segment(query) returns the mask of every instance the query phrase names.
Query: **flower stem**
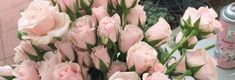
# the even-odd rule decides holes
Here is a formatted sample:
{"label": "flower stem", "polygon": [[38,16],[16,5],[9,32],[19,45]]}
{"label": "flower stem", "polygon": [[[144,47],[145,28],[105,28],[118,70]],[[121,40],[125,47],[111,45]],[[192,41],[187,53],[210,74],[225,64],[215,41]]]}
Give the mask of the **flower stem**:
{"label": "flower stem", "polygon": [[189,35],[178,43],[169,54],[166,59],[163,63],[165,64],[173,54],[176,50],[184,44],[188,39],[197,34],[198,31],[197,30],[193,30]]}
{"label": "flower stem", "polygon": [[216,44],[213,44],[208,46],[204,49],[208,50],[216,46],[214,45]]}

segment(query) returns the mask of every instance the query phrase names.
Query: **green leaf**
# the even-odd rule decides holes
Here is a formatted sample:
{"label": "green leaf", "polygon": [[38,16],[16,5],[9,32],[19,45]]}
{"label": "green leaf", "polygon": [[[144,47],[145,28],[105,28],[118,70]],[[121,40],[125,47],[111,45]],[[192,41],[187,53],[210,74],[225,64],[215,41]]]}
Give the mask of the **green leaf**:
{"label": "green leaf", "polygon": [[199,26],[201,18],[199,18],[194,24],[195,29],[196,28],[199,28]]}
{"label": "green leaf", "polygon": [[133,66],[128,70],[131,71],[135,71],[135,66]]}
{"label": "green leaf", "polygon": [[99,59],[100,67],[100,71],[104,74],[108,73],[107,72],[108,67],[106,65],[101,59]]}
{"label": "green leaf", "polygon": [[7,80],[12,80],[17,77],[14,76],[1,76]]}
{"label": "green leaf", "polygon": [[17,36],[19,40],[23,40],[22,37],[28,34],[26,34],[26,33],[21,31],[17,31]]}

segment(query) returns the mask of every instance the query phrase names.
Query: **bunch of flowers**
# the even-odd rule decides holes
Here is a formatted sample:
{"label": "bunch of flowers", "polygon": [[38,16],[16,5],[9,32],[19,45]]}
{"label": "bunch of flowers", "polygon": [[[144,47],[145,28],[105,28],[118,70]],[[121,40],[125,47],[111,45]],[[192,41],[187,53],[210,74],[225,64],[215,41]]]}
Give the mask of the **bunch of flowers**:
{"label": "bunch of flowers", "polygon": [[[216,62],[212,57],[208,55],[206,49],[193,49],[194,46],[199,40],[207,38],[213,38],[215,30],[220,30],[221,24],[216,20],[217,14],[213,9],[206,7],[201,7],[197,9],[189,7],[185,13],[181,20],[181,30],[175,39],[176,43],[170,51],[160,46],[166,45],[166,43],[175,37],[171,37],[172,30],[164,18],[159,18],[158,22],[152,26],[146,26],[146,12],[143,10],[144,6],[139,5],[139,0],[50,0],[33,0],[30,4],[27,9],[23,11],[18,23],[18,30],[17,35],[21,42],[14,50],[16,51],[14,59],[16,65],[10,66],[4,66],[0,67],[0,80],[9,80],[13,79],[18,80],[160,80],[183,79],[190,76],[193,78],[200,80],[216,80]],[[174,55],[177,50],[179,53],[180,57],[174,59]]]}

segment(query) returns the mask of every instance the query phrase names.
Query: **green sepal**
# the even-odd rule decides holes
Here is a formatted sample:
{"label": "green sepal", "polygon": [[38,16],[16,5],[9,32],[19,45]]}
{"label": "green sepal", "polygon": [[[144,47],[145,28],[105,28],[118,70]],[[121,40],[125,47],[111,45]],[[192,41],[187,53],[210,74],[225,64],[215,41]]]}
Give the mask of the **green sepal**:
{"label": "green sepal", "polygon": [[23,40],[22,37],[28,34],[26,34],[26,33],[21,31],[17,31],[17,36],[19,40]]}
{"label": "green sepal", "polygon": [[74,0],[75,4],[74,2],[74,9],[76,17],[77,18],[82,16],[82,15],[79,11],[78,0]]}
{"label": "green sepal", "polygon": [[135,69],[136,71],[135,66],[133,66],[128,70],[131,71],[135,71]]}
{"label": "green sepal", "polygon": [[201,18],[199,18],[194,24],[195,29],[196,28],[199,28]]}
{"label": "green sepal", "polygon": [[80,4],[81,6],[89,16],[90,15],[92,14],[91,8],[89,6],[91,5],[88,6],[84,0],[80,0]]}
{"label": "green sepal", "polygon": [[[174,67],[177,65],[177,62],[174,63],[169,66],[167,66],[167,70],[165,74],[172,74],[176,69]],[[171,70],[173,68],[175,69]]]}
{"label": "green sepal", "polygon": [[71,9],[68,9],[70,8],[66,5],[65,4],[66,8],[66,12],[72,21],[75,21],[76,20],[76,16]]}
{"label": "green sepal", "polygon": [[192,72],[194,74],[200,70],[204,65],[200,65],[200,66],[191,67],[191,69],[190,69]]}
{"label": "green sepal", "polygon": [[164,39],[159,39],[161,40],[155,40],[147,42],[152,46],[155,47],[155,45],[156,45]]}
{"label": "green sepal", "polygon": [[138,4],[137,1],[138,0],[135,0],[132,4],[130,8],[127,9],[129,9],[133,8]]}
{"label": "green sepal", "polygon": [[87,48],[90,49],[94,48],[96,46],[89,43],[86,43]]}
{"label": "green sepal", "polygon": [[169,54],[167,50],[166,51],[166,47],[164,51],[162,48],[158,48],[156,49],[158,53],[158,56],[157,57],[161,64],[162,63],[163,64]]}
{"label": "green sepal", "polygon": [[104,74],[106,74],[108,69],[108,68],[104,62],[100,59],[99,58],[100,67],[99,65],[100,71]]}
{"label": "green sepal", "polygon": [[56,46],[52,43],[49,43],[48,46],[53,50],[57,50]]}
{"label": "green sepal", "polygon": [[7,80],[12,80],[17,77],[14,76],[1,76]]}

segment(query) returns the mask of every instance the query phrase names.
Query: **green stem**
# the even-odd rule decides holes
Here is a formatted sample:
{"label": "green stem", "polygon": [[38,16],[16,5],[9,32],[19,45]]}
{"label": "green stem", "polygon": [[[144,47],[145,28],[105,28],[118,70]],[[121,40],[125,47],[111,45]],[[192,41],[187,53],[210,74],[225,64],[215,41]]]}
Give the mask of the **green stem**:
{"label": "green stem", "polygon": [[212,44],[212,45],[206,47],[205,49],[208,50],[216,46],[214,45],[216,44]]}
{"label": "green stem", "polygon": [[169,54],[166,59],[163,63],[165,64],[173,54],[176,50],[184,44],[188,39],[197,34],[197,30],[193,30],[189,35],[177,44]]}
{"label": "green stem", "polygon": [[186,49],[182,49],[182,54],[183,52],[182,56],[179,61],[175,64],[174,65],[172,68],[171,67],[167,73],[168,74],[170,74],[177,66],[183,59],[186,54]]}

